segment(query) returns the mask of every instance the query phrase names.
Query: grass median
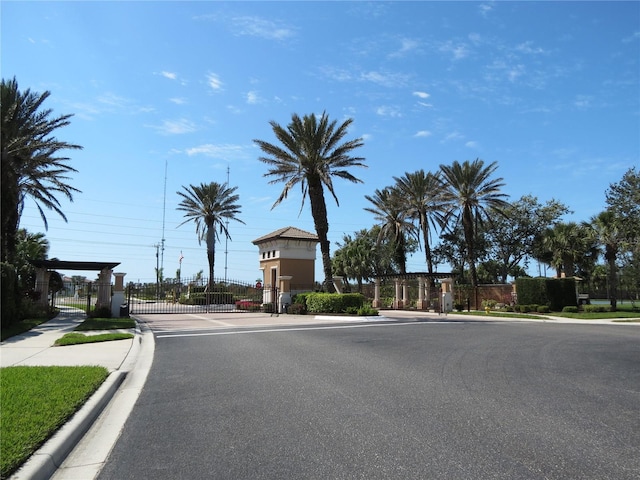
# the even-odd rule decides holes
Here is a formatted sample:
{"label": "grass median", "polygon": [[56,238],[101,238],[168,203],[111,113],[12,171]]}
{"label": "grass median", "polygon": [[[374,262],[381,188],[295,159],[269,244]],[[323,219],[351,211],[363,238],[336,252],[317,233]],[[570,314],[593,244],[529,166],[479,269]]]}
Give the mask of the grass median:
{"label": "grass median", "polygon": [[76,412],[107,378],[108,372],[107,368],[92,366],[68,367],[53,366],[41,367],[15,366],[0,369],[0,389],[2,393],[2,405],[0,427],[0,476],[5,479],[14,472]]}

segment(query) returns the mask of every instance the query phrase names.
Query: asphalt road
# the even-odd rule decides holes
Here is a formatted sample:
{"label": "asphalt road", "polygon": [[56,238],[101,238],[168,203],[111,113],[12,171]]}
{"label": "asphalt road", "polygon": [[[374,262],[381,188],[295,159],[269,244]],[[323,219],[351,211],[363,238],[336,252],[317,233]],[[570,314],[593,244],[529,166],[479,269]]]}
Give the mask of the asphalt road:
{"label": "asphalt road", "polygon": [[157,330],[154,363],[143,391],[99,478],[106,479],[614,479],[640,479],[640,329],[631,327],[520,323],[458,322],[411,322],[407,323],[294,328],[200,330],[199,336]]}

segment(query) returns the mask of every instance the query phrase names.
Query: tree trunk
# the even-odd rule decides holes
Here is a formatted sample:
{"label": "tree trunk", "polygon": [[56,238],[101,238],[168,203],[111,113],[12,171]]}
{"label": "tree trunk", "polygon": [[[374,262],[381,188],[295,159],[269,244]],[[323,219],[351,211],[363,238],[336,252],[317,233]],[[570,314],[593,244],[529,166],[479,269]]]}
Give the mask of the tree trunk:
{"label": "tree trunk", "polygon": [[209,280],[208,278],[209,291],[211,291],[213,287],[214,277],[215,253],[215,230],[213,226],[209,226],[207,229],[206,238],[207,252],[207,256],[209,268]]}
{"label": "tree trunk", "polygon": [[308,190],[312,216],[314,220],[315,229],[319,239],[324,275],[324,287],[327,292],[332,293],[335,291],[333,284],[330,251],[330,244],[328,237],[329,224],[328,223],[326,205],[322,185],[319,179],[308,178]]}

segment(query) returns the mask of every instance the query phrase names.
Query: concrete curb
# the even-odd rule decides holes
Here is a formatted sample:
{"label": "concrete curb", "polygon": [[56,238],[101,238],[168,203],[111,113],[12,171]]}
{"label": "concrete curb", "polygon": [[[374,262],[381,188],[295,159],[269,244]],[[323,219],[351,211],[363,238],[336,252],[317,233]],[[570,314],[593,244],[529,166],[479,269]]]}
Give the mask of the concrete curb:
{"label": "concrete curb", "polygon": [[15,474],[11,476],[11,480],[46,480],[51,477],[88,430],[112,398],[126,377],[127,372],[115,371],[109,375],[105,381],[83,406],[79,411],[38,450],[28,460]]}

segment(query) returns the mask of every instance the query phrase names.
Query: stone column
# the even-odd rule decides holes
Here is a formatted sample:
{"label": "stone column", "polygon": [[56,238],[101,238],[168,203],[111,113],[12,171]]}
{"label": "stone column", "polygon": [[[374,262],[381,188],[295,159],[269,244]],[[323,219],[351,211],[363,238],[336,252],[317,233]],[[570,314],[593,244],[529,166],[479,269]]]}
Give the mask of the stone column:
{"label": "stone column", "polygon": [[44,306],[48,306],[48,297],[50,274],[52,273],[43,267],[38,267],[36,271],[36,276],[35,291],[41,294],[36,303]]}
{"label": "stone column", "polygon": [[96,308],[105,307],[110,308],[111,304],[111,278],[112,270],[104,268],[99,274],[98,277],[98,290],[97,297]]}
{"label": "stone column", "polygon": [[111,299],[111,309],[112,317],[116,318],[120,317],[120,309],[121,305],[125,304],[125,296],[124,279],[125,273],[114,273],[115,279],[115,283],[113,289],[113,295]]}
{"label": "stone column", "polygon": [[374,282],[374,299],[372,303],[372,307],[375,308],[380,308],[381,306],[380,293],[380,279],[375,277]]}
{"label": "stone column", "polygon": [[395,288],[394,309],[403,309],[402,296],[401,281],[398,277],[394,279],[395,283]]}
{"label": "stone column", "polygon": [[405,279],[402,279],[402,302],[403,308],[407,308],[410,304],[408,290],[408,281],[405,277]]}
{"label": "stone column", "polygon": [[424,296],[425,291],[424,293],[425,284],[424,277],[420,276],[419,278],[418,276],[418,298],[416,308],[422,310],[428,308],[428,301],[425,301]]}
{"label": "stone column", "polygon": [[292,300],[290,288],[290,283],[293,276],[287,275],[280,275],[279,278],[280,287],[279,296],[279,303],[280,313],[286,313],[286,307],[292,303]]}

